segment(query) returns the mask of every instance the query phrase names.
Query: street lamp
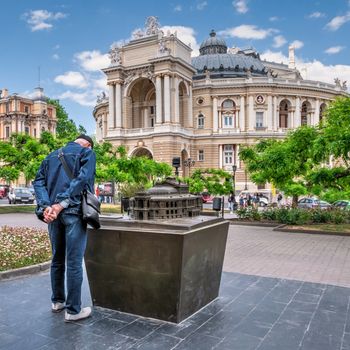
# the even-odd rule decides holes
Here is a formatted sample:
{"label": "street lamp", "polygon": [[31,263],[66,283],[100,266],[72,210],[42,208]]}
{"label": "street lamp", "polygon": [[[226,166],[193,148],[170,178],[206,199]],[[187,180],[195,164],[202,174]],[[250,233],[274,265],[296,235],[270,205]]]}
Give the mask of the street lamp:
{"label": "street lamp", "polygon": [[233,203],[231,205],[231,211],[237,209],[236,197],[235,186],[235,174],[237,170],[237,166],[235,165],[236,164],[232,165],[232,170],[233,174],[232,177],[233,183],[233,187],[232,185],[233,189],[232,191],[233,193]]}
{"label": "street lamp", "polygon": [[247,183],[247,171],[245,168],[245,186],[244,190],[248,190]]}
{"label": "street lamp", "polygon": [[189,168],[189,178],[190,176],[191,170],[190,172],[191,167],[193,167],[195,163],[195,161],[190,158],[186,159],[188,160],[184,160],[184,166]]}

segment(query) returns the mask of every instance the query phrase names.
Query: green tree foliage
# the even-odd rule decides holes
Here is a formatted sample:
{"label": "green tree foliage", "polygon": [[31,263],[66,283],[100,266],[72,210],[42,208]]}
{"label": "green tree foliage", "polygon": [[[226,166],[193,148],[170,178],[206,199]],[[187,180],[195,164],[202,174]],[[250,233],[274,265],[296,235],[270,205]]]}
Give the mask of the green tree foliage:
{"label": "green tree foliage", "polygon": [[[331,190],[332,198],[337,198],[334,193],[338,191],[340,196],[350,190],[350,170],[349,166],[350,148],[350,98],[339,98],[330,104],[326,111],[326,117],[319,126],[314,127],[308,126],[302,126],[289,133],[284,140],[262,140],[258,144],[248,147],[241,147],[240,157],[245,163],[252,180],[257,184],[271,183],[277,188],[283,191],[288,195],[293,196],[293,203],[295,204],[299,196],[305,194],[316,194],[327,199],[327,192]],[[331,155],[337,162],[337,167],[330,168],[327,164]]]}
{"label": "green tree foliage", "polygon": [[183,179],[189,186],[189,191],[192,193],[200,193],[206,191],[214,195],[222,195],[229,194],[233,190],[232,181],[232,175],[229,173],[221,169],[197,169],[192,173],[191,177],[187,177]]}

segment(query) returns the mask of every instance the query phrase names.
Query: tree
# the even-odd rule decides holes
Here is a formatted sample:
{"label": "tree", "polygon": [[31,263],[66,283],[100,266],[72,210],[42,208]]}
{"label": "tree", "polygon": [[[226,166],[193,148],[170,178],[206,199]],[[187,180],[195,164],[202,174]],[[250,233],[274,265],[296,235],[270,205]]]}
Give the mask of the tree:
{"label": "tree", "polygon": [[189,184],[189,191],[192,193],[200,193],[204,191],[207,191],[212,194],[217,195],[222,195],[229,194],[233,190],[232,181],[232,175],[229,173],[221,169],[197,169],[192,173],[191,177],[187,177],[182,180]]}
{"label": "tree", "polygon": [[74,121],[70,119],[64,107],[60,104],[59,100],[55,100],[49,99],[47,103],[54,105],[56,109],[57,124],[56,131],[56,137],[59,139],[69,140],[73,140],[77,136],[82,133],[87,133],[84,127],[80,125],[77,127]]}

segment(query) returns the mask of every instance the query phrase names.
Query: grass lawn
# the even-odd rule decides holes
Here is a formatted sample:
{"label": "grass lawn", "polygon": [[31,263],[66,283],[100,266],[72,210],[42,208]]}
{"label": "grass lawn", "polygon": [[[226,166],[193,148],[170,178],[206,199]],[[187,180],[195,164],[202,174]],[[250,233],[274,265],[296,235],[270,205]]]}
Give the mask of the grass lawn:
{"label": "grass lawn", "polygon": [[323,231],[338,233],[340,232],[345,233],[349,233],[350,235],[350,224],[311,224],[309,225],[290,225],[283,227],[293,230],[297,231],[300,230]]}

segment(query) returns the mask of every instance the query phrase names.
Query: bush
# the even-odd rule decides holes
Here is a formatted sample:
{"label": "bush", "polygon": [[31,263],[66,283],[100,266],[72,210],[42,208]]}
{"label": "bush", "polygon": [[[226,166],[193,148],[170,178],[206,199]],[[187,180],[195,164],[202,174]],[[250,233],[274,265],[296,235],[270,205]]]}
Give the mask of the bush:
{"label": "bush", "polygon": [[312,223],[328,223],[332,221],[332,212],[329,210],[315,209],[313,209],[309,211],[311,218]]}
{"label": "bush", "polygon": [[238,208],[236,212],[238,216],[239,219],[254,220],[259,221],[261,220],[261,216],[260,212],[257,209],[250,207],[246,208]]}
{"label": "bush", "polygon": [[21,227],[12,227],[4,226],[0,228],[0,271],[23,267],[45,262],[51,259],[51,250],[50,243],[47,231],[42,229]]}
{"label": "bush", "polygon": [[261,212],[261,217],[266,220],[272,221],[276,221],[277,219],[277,210],[272,208],[270,208]]}

